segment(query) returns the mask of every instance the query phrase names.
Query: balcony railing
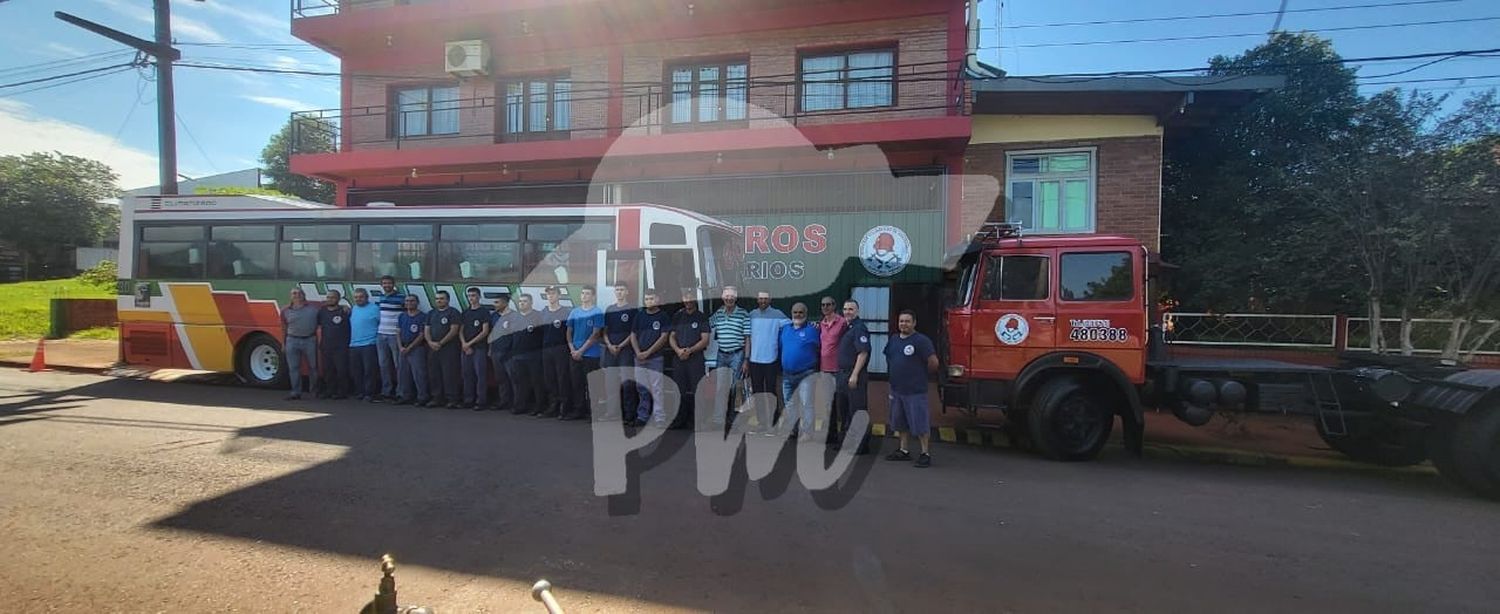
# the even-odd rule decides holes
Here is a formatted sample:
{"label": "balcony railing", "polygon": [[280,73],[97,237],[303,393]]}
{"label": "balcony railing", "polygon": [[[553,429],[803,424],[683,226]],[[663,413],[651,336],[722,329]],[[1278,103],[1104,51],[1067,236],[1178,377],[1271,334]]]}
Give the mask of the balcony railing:
{"label": "balcony railing", "polygon": [[338,14],[346,11],[419,3],[425,0],[290,0],[290,10],[292,19]]}
{"label": "balcony railing", "polygon": [[[802,110],[798,100],[799,88],[793,81],[744,86],[742,95],[697,98],[697,104],[670,104],[674,97],[666,85],[630,86],[619,93],[619,125],[611,125],[612,95],[601,86],[574,90],[565,97],[533,102],[486,96],[403,106],[377,105],[293,112],[292,154],[340,152],[367,149],[402,149],[545,140],[574,140],[600,138],[626,130],[631,136],[813,125],[943,116],[952,108],[964,113],[960,94],[947,78],[901,80],[901,106],[811,111]],[[434,126],[443,133],[432,134]],[[519,123],[528,130],[516,130]]]}

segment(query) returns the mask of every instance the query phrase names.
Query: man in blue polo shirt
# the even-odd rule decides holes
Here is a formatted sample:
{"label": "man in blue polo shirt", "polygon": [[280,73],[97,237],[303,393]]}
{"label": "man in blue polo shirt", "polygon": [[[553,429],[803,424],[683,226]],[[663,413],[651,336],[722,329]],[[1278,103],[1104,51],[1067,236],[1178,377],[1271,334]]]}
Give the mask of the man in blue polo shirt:
{"label": "man in blue polo shirt", "polygon": [[431,401],[427,376],[430,349],[426,342],[424,331],[427,326],[427,314],[421,310],[418,298],[413,295],[407,295],[404,300],[405,310],[398,317],[398,339],[400,344],[401,362],[398,374],[400,398],[397,404],[413,404],[424,408]]}
{"label": "man in blue polo shirt", "polygon": [[563,408],[560,419],[573,420],[589,417],[594,413],[588,391],[588,375],[599,368],[602,348],[600,339],[604,323],[604,315],[595,303],[595,288],[591,285],[584,285],[580,291],[580,305],[572,309],[567,325],[570,351],[569,388],[572,402],[571,406]]}
{"label": "man in blue polo shirt", "polygon": [[370,302],[368,292],[362,288],[357,288],[354,292],[354,302],[349,315],[351,329],[350,346],[351,371],[353,378],[353,393],[361,400],[376,403],[381,401],[379,394],[380,377],[376,346],[381,315],[379,306]]}
{"label": "man in blue polo shirt", "polygon": [[542,359],[544,407],[536,416],[546,418],[558,418],[570,403],[571,395],[569,388],[569,353],[566,327],[571,309],[560,302],[561,289],[557,286],[548,286],[544,291],[547,303],[539,313],[543,325],[542,342]]}
{"label": "man in blue polo shirt", "polygon": [[898,334],[889,339],[885,349],[890,387],[889,401],[891,426],[899,436],[899,448],[885,458],[891,461],[904,461],[912,459],[907,447],[909,434],[916,434],[922,451],[914,464],[918,469],[931,466],[930,447],[930,419],[927,395],[929,374],[937,372],[938,362],[933,344],[924,334],[915,331],[915,313],[910,310],[903,310],[898,317]]}
{"label": "man in blue polo shirt", "polygon": [[[629,301],[629,290],[626,284],[617,282],[613,288],[615,302],[605,309],[605,327],[602,340],[601,366],[605,368],[605,389],[608,394],[618,398],[621,414],[617,416],[600,416],[601,421],[620,419],[626,422],[633,422],[638,401],[635,383],[626,385],[627,378],[617,375],[621,370],[610,367],[634,368],[635,364],[635,354],[630,342],[637,310]],[[609,406],[610,399],[600,399],[605,408]]]}
{"label": "man in blue polo shirt", "polygon": [[387,275],[380,278],[381,292],[377,301],[380,312],[380,318],[376,343],[379,367],[381,372],[381,395],[388,399],[395,399],[399,391],[399,370],[401,363],[400,345],[398,336],[399,328],[399,316],[405,311],[405,295],[398,290],[394,277]]}
{"label": "man in blue polo shirt", "polygon": [[792,426],[791,432],[796,433],[799,441],[810,441],[815,429],[814,381],[808,377],[817,372],[819,368],[821,340],[818,327],[807,320],[807,306],[799,301],[793,305],[790,321],[782,326],[778,335],[780,364],[782,368],[782,399],[785,409],[785,422]]}
{"label": "man in blue polo shirt", "polygon": [[666,427],[662,393],[663,375],[663,356],[670,327],[669,314],[657,304],[658,295],[655,289],[647,289],[643,294],[643,309],[638,313],[631,341],[634,349],[637,368],[639,402],[635,423],[638,427],[651,424],[660,428]]}

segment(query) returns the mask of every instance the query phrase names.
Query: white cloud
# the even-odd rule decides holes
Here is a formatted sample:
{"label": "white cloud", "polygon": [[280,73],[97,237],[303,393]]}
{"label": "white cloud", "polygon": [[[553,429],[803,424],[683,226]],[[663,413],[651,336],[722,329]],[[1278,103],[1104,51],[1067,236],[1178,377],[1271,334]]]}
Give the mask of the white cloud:
{"label": "white cloud", "polygon": [[[228,40],[212,27],[200,20],[174,15],[172,19],[172,27],[174,38],[197,42],[223,43]],[[119,14],[146,24],[155,24],[154,13],[147,4],[135,4],[125,0],[95,0]]]}
{"label": "white cloud", "polygon": [[39,115],[28,105],[15,101],[0,99],[0,133],[6,136],[0,140],[0,155],[24,154],[55,151],[99,161],[111,167],[119,176],[119,183],[122,188],[127,189],[156,185],[158,178],[157,157],[150,153],[127,146],[115,138],[83,126]]}
{"label": "white cloud", "polygon": [[291,111],[302,111],[314,109],[316,105],[288,98],[268,96],[246,95],[241,98],[262,104]]}
{"label": "white cloud", "polygon": [[61,57],[70,58],[82,57],[87,53],[74,47],[55,42],[49,42],[44,47],[44,49]]}
{"label": "white cloud", "polygon": [[215,0],[208,2],[191,2],[180,4],[194,10],[211,12],[224,17],[264,37],[294,40],[289,36],[290,24],[287,18],[279,18],[269,13],[230,5],[230,0]]}

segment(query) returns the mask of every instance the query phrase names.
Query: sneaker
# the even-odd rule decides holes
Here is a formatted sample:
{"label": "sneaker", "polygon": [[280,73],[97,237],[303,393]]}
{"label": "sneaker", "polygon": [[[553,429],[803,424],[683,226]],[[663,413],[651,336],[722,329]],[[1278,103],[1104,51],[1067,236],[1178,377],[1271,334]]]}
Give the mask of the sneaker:
{"label": "sneaker", "polygon": [[920,468],[927,468],[931,466],[931,455],[923,452],[918,458],[914,464],[915,467]]}
{"label": "sneaker", "polygon": [[374,404],[380,404],[384,402],[381,397],[377,396],[366,397],[368,402]]}
{"label": "sneaker", "polygon": [[884,458],[888,461],[911,461],[911,456],[908,451],[899,449],[892,452]]}
{"label": "sneaker", "polygon": [[485,405],[475,404],[465,406],[469,409],[473,411],[484,411],[488,408]]}
{"label": "sneaker", "polygon": [[301,400],[301,395],[297,393],[293,393],[285,396],[283,400],[290,401]]}
{"label": "sneaker", "polygon": [[462,406],[456,402],[451,402],[445,405],[447,409],[458,409]]}

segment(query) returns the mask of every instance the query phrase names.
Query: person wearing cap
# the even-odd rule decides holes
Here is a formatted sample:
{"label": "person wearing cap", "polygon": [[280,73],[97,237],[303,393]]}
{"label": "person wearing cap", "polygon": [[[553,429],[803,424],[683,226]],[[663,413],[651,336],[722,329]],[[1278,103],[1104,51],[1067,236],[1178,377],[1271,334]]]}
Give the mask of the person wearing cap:
{"label": "person wearing cap", "polygon": [[313,381],[317,374],[317,345],[316,341],[319,307],[307,302],[303,289],[294,287],[290,292],[290,304],[280,312],[283,337],[283,348],[289,372],[291,389],[285,400],[299,400],[304,391],[302,369],[304,362],[307,366],[309,387],[314,387]]}
{"label": "person wearing cap", "polygon": [[450,294],[440,289],[436,294],[434,309],[428,313],[428,324],[424,334],[430,351],[429,369],[434,381],[441,386],[442,396],[438,398],[437,390],[432,391],[433,400],[428,405],[432,407],[445,406],[451,409],[458,409],[461,398],[460,382],[462,361],[458,338],[461,331],[462,313],[450,305]]}
{"label": "person wearing cap", "polygon": [[716,349],[716,370],[714,409],[712,421],[715,426],[723,426],[735,392],[739,389],[748,367],[745,361],[746,349],[751,343],[749,313],[737,305],[738,294],[736,286],[725,286],[721,292],[722,305],[709,319],[710,330]]}
{"label": "person wearing cap", "polygon": [[400,345],[401,360],[398,372],[398,404],[413,404],[419,407],[426,407],[430,402],[428,375],[429,347],[426,341],[424,332],[428,323],[427,313],[421,310],[419,299],[413,295],[406,295],[404,299],[404,310],[398,317],[398,341]]}
{"label": "person wearing cap", "polygon": [[[838,372],[835,378],[834,417],[830,431],[838,431],[831,445],[836,449],[840,448],[851,427],[852,418],[860,411],[868,411],[868,377],[867,368],[871,351],[868,328],[859,315],[859,305],[857,301],[850,299],[843,303],[843,316],[848,325],[838,344],[837,360]],[[856,454],[868,454],[870,435],[867,426],[859,442]]]}
{"label": "person wearing cap", "polygon": [[665,422],[663,387],[664,358],[663,351],[668,341],[667,336],[670,326],[669,315],[658,304],[658,295],[655,289],[648,289],[643,292],[643,307],[636,318],[631,342],[635,353],[639,400],[635,422],[636,426],[653,425],[662,429],[668,426]]}
{"label": "person wearing cap", "polygon": [[513,318],[506,318],[514,312],[509,306],[510,298],[509,294],[502,294],[496,298],[495,307],[491,315],[491,326],[488,339],[489,343],[489,352],[493,376],[496,383],[496,395],[490,409],[500,411],[511,409],[513,401],[512,388],[508,363],[512,354],[513,340],[510,334]]}
{"label": "person wearing cap", "polygon": [[793,426],[789,429],[802,442],[810,441],[816,428],[815,417],[814,394],[816,378],[809,378],[819,371],[820,343],[819,327],[808,320],[807,305],[798,301],[792,307],[791,319],[778,330],[779,360],[782,372],[781,398],[785,409],[785,423]]}
{"label": "person wearing cap", "polygon": [[634,322],[638,310],[629,301],[629,289],[625,283],[617,282],[613,288],[615,302],[605,308],[605,326],[602,338],[601,367],[605,368],[605,391],[614,398],[597,400],[606,409],[615,398],[619,401],[620,414],[616,416],[605,415],[599,417],[603,420],[621,419],[626,422],[633,422],[638,401],[636,387],[632,379],[618,375],[623,371],[630,371],[635,365],[635,354],[631,344]]}
{"label": "person wearing cap", "polygon": [[538,414],[543,411],[543,398],[540,391],[541,377],[542,324],[539,312],[532,309],[533,300],[530,294],[522,293],[516,299],[517,309],[507,316],[512,344],[512,353],[508,365],[514,393],[512,411],[515,415]]}
{"label": "person wearing cap", "polygon": [[349,310],[342,304],[342,294],[337,290],[331,289],[327,291],[323,306],[318,312],[319,346],[319,362],[322,374],[322,382],[318,397],[323,398],[342,399],[346,398],[350,380],[349,365],[349,349],[350,335]]}
{"label": "person wearing cap", "polygon": [[489,362],[488,339],[492,311],[481,303],[481,293],[479,289],[471,287],[466,290],[468,309],[463,312],[460,336],[461,359],[463,379],[463,400],[460,406],[478,411],[484,410],[488,405],[488,366]]}
{"label": "person wearing cap", "polygon": [[596,291],[593,285],[584,285],[579,293],[580,305],[571,310],[567,325],[567,332],[570,355],[569,386],[571,404],[563,409],[559,419],[571,420],[589,417],[593,414],[588,388],[588,375],[599,368],[602,349],[600,342],[604,325],[604,315],[595,302]]}
{"label": "person wearing cap", "polygon": [[782,326],[790,321],[786,314],[772,305],[770,292],[757,292],[756,300],[757,306],[749,312],[750,329],[749,360],[749,371],[758,424],[758,431],[773,435],[777,411],[777,397],[780,390],[777,385],[779,350],[779,332]]}
{"label": "person wearing cap", "polygon": [[399,370],[401,363],[399,336],[399,316],[405,311],[405,294],[398,290],[394,277],[387,275],[381,277],[379,281],[381,289],[376,301],[380,315],[376,344],[379,368],[381,373],[381,395],[388,399],[395,400],[399,393]]}
{"label": "person wearing cap", "polygon": [[[705,374],[705,351],[710,342],[708,316],[697,308],[697,292],[692,289],[684,289],[681,294],[682,308],[671,316],[672,327],[669,339],[670,348],[675,358],[674,377],[681,399],[678,417],[673,426],[690,424],[689,420],[696,415],[697,401],[696,392],[698,384]],[[691,404],[686,399],[692,399]]]}
{"label": "person wearing cap", "polygon": [[570,364],[566,326],[572,309],[560,303],[561,287],[549,285],[544,291],[547,303],[539,313],[543,325],[542,340],[542,376],[543,408],[533,415],[546,418],[558,418],[570,402],[569,378]]}
{"label": "person wearing cap", "polygon": [[349,314],[351,333],[349,345],[350,349],[351,372],[353,377],[353,394],[358,395],[359,400],[375,403],[381,402],[379,387],[381,383],[377,346],[380,309],[377,304],[370,302],[368,292],[363,288],[356,288],[354,292],[354,303]]}

